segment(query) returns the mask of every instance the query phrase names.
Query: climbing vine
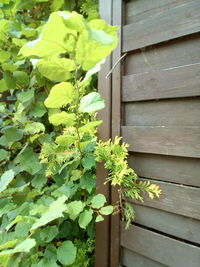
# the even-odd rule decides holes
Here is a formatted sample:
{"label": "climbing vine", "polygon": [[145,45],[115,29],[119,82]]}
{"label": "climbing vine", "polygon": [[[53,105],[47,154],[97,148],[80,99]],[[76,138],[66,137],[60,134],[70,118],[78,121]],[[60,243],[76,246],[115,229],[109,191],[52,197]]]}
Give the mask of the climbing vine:
{"label": "climbing vine", "polygon": [[[16,1],[4,0],[1,6],[0,33],[0,52],[2,76],[0,82],[1,101],[0,105],[1,117],[0,158],[0,267],[7,267],[41,267],[67,266],[76,267],[89,267],[94,266],[95,222],[103,221],[105,216],[117,212],[121,212],[123,220],[129,225],[134,217],[134,210],[126,200],[128,198],[143,200],[141,193],[147,192],[151,198],[160,194],[160,189],[155,185],[140,181],[134,171],[128,167],[127,158],[127,145],[120,142],[120,137],[106,142],[98,141],[96,136],[97,128],[102,122],[96,118],[97,112],[105,106],[104,101],[95,88],[95,79],[94,74],[98,72],[105,59],[117,45],[117,27],[108,25],[102,20],[98,19],[97,7],[95,1],[49,1],[45,0],[25,1],[20,0]],[[96,183],[96,161],[104,161],[109,174],[107,181],[114,186],[119,186],[119,202],[114,207],[107,203],[105,195],[95,193]],[[62,10],[66,9],[71,10],[75,8],[83,14]],[[89,6],[97,12],[89,12]]]}

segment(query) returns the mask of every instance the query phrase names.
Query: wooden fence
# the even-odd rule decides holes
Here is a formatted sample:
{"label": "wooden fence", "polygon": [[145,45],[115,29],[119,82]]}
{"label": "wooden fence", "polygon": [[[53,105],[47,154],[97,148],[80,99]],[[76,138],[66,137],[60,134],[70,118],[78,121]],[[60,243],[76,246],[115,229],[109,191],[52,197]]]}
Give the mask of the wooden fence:
{"label": "wooden fence", "polygon": [[[163,266],[186,267],[200,267],[200,96],[200,0],[134,0],[130,1],[114,0],[100,0],[100,10],[102,18],[114,25],[120,25],[119,46],[107,61],[99,76],[99,90],[105,99],[107,106],[99,115],[105,121],[99,131],[99,139],[107,139],[111,137],[122,135],[124,140],[130,144],[130,151],[129,162],[141,178],[157,184],[161,187],[163,192],[160,199],[152,200],[146,198],[144,203],[135,203],[131,199],[136,211],[136,219],[128,230],[125,230],[118,216],[113,216],[104,222],[97,225],[97,232],[96,267],[116,267],[120,265],[128,267],[159,267]],[[103,192],[111,203],[115,203],[117,199],[116,191],[107,185],[103,185],[106,173],[101,164],[98,168],[98,181],[97,188],[98,192]],[[117,66],[110,77],[106,80],[105,76],[114,64],[124,53],[128,53],[123,62]]]}

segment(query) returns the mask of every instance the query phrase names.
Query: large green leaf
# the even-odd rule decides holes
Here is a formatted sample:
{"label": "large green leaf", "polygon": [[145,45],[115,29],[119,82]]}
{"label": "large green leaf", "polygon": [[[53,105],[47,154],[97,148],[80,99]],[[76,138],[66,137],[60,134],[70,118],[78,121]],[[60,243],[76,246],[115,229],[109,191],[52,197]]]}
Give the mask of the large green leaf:
{"label": "large green leaf", "polygon": [[15,126],[11,126],[11,127],[6,128],[2,131],[4,134],[5,141],[5,145],[11,146],[9,145],[11,145],[15,142],[19,140],[23,137],[23,131],[19,129],[18,130]]}
{"label": "large green leaf", "polygon": [[66,39],[67,34],[75,33],[64,25],[63,19],[59,13],[60,12],[53,12],[50,16],[40,35],[38,39],[27,43],[21,48],[20,53],[27,57],[28,56],[49,57],[56,56],[66,52],[67,50],[67,43],[65,37]]}
{"label": "large green leaf", "polygon": [[59,108],[66,105],[74,100],[77,96],[76,92],[72,84],[68,82],[63,82],[56,85],[52,88],[48,97],[45,101],[45,103],[46,107],[51,108]]}
{"label": "large green leaf", "polygon": [[98,209],[102,207],[104,207],[102,206],[106,203],[106,199],[104,195],[102,194],[96,194],[98,195],[94,196],[91,202],[92,209],[93,208]]}
{"label": "large green leaf", "polygon": [[20,154],[16,157],[15,162],[16,163],[20,163],[21,170],[27,171],[29,173],[33,175],[39,171],[40,171],[41,167],[42,167],[39,161],[38,156],[36,153],[34,153],[32,148],[28,147]]}
{"label": "large green leaf", "polygon": [[57,249],[57,256],[60,263],[64,265],[69,265],[73,264],[76,258],[77,249],[71,241],[64,241],[61,246]]}
{"label": "large green leaf", "polygon": [[29,252],[31,248],[33,248],[36,244],[35,240],[30,238],[28,238],[25,240],[14,248],[15,249],[10,249],[0,252],[0,256],[3,255],[8,255],[21,252]]}
{"label": "large green leaf", "polygon": [[75,220],[81,212],[82,212],[85,205],[84,204],[82,201],[74,201],[70,202],[68,205],[67,203],[67,207],[66,211],[69,215],[70,219]]}
{"label": "large green leaf", "polygon": [[49,60],[44,60],[42,59],[38,61],[36,65],[40,73],[45,77],[52,81],[60,82],[65,81],[71,78],[72,78],[72,74],[70,72],[74,70],[75,70],[75,65],[73,61],[69,59],[55,57]]}
{"label": "large green leaf", "polygon": [[9,170],[7,171],[1,176],[0,181],[0,192],[1,192],[6,189],[9,184],[13,179],[15,174],[13,171],[14,170]]}
{"label": "large green leaf", "polygon": [[68,126],[73,126],[75,122],[76,118],[76,115],[73,113],[68,113],[64,111],[63,112],[55,114],[49,117],[50,124],[51,123],[56,126],[60,125],[61,124]]}
{"label": "large green leaf", "polygon": [[58,218],[63,217],[63,212],[65,211],[66,207],[65,202],[67,199],[67,197],[65,196],[61,196],[63,197],[60,197],[50,205],[45,214],[33,224],[31,230],[37,229],[38,228],[49,223],[50,222]]}
{"label": "large green leaf", "polygon": [[3,149],[0,149],[0,161],[4,160],[8,160],[10,157],[10,152],[7,151]]}
{"label": "large green leaf", "polygon": [[84,30],[80,33],[79,38],[76,45],[76,57],[77,63],[81,65],[84,70],[89,70],[95,67],[97,63],[99,63],[110,54],[113,49],[117,46],[117,34],[116,34],[118,27],[115,26],[111,26],[107,24],[102,20],[97,19],[90,22],[87,29]]}
{"label": "large green leaf", "polygon": [[73,143],[77,140],[77,136],[67,135],[60,135],[62,136],[58,136],[55,141],[58,145],[62,146],[67,147],[73,144],[75,144]]}
{"label": "large green leaf", "polygon": [[40,132],[44,132],[45,130],[45,128],[43,124],[39,122],[33,122],[28,124],[24,127],[26,128],[24,129],[27,134],[35,134]]}
{"label": "large green leaf", "polygon": [[103,99],[100,95],[99,93],[93,92],[85,96],[81,99],[80,104],[79,110],[83,112],[87,112],[88,113],[96,111],[104,108],[105,106],[104,100]]}
{"label": "large green leaf", "polygon": [[59,14],[63,19],[64,23],[68,29],[70,29],[75,32],[80,32],[86,28],[87,27],[86,22],[83,17],[82,15],[78,14],[79,13],[72,11],[74,12],[60,11]]}
{"label": "large green leaf", "polygon": [[89,223],[90,223],[92,219],[93,211],[91,208],[90,210],[86,210],[81,213],[78,221],[79,222],[79,226],[84,229],[86,228]]}

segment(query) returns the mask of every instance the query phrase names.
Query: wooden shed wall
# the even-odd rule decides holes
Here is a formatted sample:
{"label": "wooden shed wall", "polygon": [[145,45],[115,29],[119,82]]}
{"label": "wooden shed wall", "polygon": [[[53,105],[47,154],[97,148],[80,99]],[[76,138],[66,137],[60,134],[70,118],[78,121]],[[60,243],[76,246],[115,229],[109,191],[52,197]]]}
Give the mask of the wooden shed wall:
{"label": "wooden shed wall", "polygon": [[[160,199],[151,200],[146,197],[144,203],[129,201],[134,205],[136,212],[136,219],[127,231],[118,217],[113,216],[97,228],[97,240],[96,267],[115,267],[119,266],[128,267],[159,267],[163,266],[184,267],[200,267],[200,119],[200,0],[100,0],[100,9],[102,17],[114,25],[118,24],[121,28],[119,35],[119,45],[107,62],[100,74],[99,81],[99,92],[105,95],[107,107],[100,116],[106,120],[99,132],[101,138],[114,137],[121,134],[124,141],[129,143],[129,163],[143,180],[147,180],[160,186],[163,192]],[[101,179],[106,175],[101,165],[98,172],[98,192],[106,192],[107,196],[111,203],[115,203],[117,196],[115,189],[105,188]],[[117,65],[109,79],[104,78],[109,70],[121,56],[127,53],[126,58]]]}
{"label": "wooden shed wall", "polygon": [[200,237],[199,233],[200,225],[200,33],[200,0],[134,0],[124,2],[122,33],[122,53],[128,53],[123,64],[121,95],[122,118],[121,125],[123,139],[130,144],[130,151],[129,162],[141,178],[150,181],[159,185],[163,192],[160,199],[151,200],[145,197],[145,203],[135,203],[131,200],[136,210],[136,219],[128,230],[124,230],[123,223],[121,227],[121,265],[128,267],[162,266],[187,267],[200,267]]}

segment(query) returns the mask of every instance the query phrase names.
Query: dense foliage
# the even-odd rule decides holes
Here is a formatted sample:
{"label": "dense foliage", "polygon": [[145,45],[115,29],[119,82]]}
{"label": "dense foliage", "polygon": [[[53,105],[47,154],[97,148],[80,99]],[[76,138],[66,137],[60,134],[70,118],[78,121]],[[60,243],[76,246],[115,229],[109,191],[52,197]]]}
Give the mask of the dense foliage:
{"label": "dense foliage", "polygon": [[[96,132],[97,126],[103,122],[96,119],[96,112],[104,107],[104,101],[94,88],[95,80],[93,76],[100,68],[105,59],[117,45],[117,27],[108,25],[103,21],[98,19],[97,5],[94,1],[34,0],[29,1],[21,0],[4,0],[1,5],[0,20],[0,56],[2,77],[0,81],[1,102],[0,107],[1,114],[0,163],[0,266],[5,267],[29,266],[36,267],[43,267],[66,266],[81,267],[94,266],[94,232],[95,223],[103,220],[104,216],[123,209],[122,217],[129,224],[135,215],[131,206],[126,202],[122,202],[122,198],[130,197],[142,200],[140,193],[144,191],[148,192],[150,197],[158,196],[160,192],[159,187],[142,182],[137,183],[137,176],[127,163],[127,148],[125,144],[120,145],[120,139],[116,138],[113,142],[97,142]],[[119,192],[121,201],[114,208],[106,203],[104,195],[95,193],[96,181],[96,161],[105,161],[109,174],[108,180],[114,186],[120,186]],[[75,9],[80,11],[85,17],[75,12],[62,11]]]}

